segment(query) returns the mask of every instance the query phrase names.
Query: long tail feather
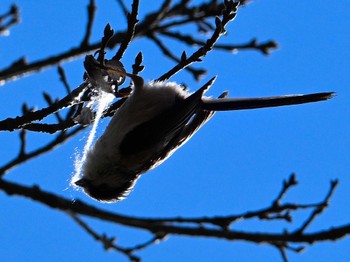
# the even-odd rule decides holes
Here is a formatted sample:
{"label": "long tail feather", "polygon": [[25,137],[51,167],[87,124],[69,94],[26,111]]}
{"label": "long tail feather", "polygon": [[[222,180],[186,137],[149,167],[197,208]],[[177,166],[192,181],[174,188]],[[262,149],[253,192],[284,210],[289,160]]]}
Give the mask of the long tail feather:
{"label": "long tail feather", "polygon": [[259,108],[274,107],[292,105],[322,101],[330,99],[334,96],[335,92],[325,92],[321,93],[318,93],[302,95],[296,95],[276,96],[270,97],[252,98],[234,99],[236,98],[207,99],[203,100],[202,107],[203,109],[215,111],[224,111],[235,110],[252,109]]}

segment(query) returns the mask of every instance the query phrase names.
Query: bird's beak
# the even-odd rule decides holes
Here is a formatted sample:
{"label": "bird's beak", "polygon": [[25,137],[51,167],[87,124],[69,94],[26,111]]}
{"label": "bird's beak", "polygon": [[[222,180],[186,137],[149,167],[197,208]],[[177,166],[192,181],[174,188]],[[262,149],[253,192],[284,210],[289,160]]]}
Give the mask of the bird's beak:
{"label": "bird's beak", "polygon": [[82,187],[86,186],[86,180],[85,179],[81,179],[73,183],[76,185]]}

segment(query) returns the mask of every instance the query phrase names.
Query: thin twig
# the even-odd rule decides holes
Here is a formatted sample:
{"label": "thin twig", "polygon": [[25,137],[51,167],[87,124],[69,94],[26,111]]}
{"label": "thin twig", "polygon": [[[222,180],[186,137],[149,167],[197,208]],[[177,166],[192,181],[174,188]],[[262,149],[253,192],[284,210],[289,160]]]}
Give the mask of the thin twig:
{"label": "thin twig", "polygon": [[[18,158],[22,158],[25,154],[26,156],[26,130],[22,130],[24,129],[20,130],[20,148],[18,156]],[[0,173],[1,175],[1,171]]]}
{"label": "thin twig", "polygon": [[127,15],[128,21],[128,28],[123,40],[116,54],[112,59],[115,59],[120,60],[123,56],[125,52],[133,38],[135,33],[135,29],[138,22],[138,18],[139,0],[134,0],[132,4],[132,10],[130,15]]}
{"label": "thin twig", "polygon": [[223,13],[222,21],[216,16],[216,28],[211,37],[207,40],[205,45],[200,48],[189,57],[183,60],[167,72],[157,79],[159,81],[163,81],[168,79],[175,74],[181,70],[185,68],[194,62],[200,62],[202,57],[204,57],[207,53],[211,51],[213,47],[225,30],[227,23],[231,21],[235,18],[238,4],[232,1],[225,1],[226,7],[225,11]]}
{"label": "thin twig", "polygon": [[295,174],[291,174],[291,175],[288,180],[284,180],[283,182],[283,186],[281,191],[278,195],[276,199],[273,201],[272,206],[275,207],[280,206],[280,202],[285,195],[288,190],[292,187],[297,185],[298,183],[296,179]]}
{"label": "thin twig", "polygon": [[315,218],[321,214],[329,204],[329,202],[338,184],[338,180],[333,180],[332,182],[331,180],[331,185],[329,190],[323,202],[318,206],[314,208],[314,210],[310,215],[308,219],[303,223],[299,229],[295,230],[293,234],[299,234],[303,233],[308,226],[315,220]]}
{"label": "thin twig", "polygon": [[95,0],[90,0],[89,4],[87,8],[88,12],[88,19],[87,23],[86,30],[84,37],[81,43],[81,46],[87,46],[89,45],[89,41],[92,33],[92,29],[95,17],[96,9],[97,9],[96,7]]}
{"label": "thin twig", "polygon": [[[174,55],[161,41],[160,39],[153,35],[149,35],[149,38],[154,41],[157,46],[158,46],[165,56],[169,57],[169,58],[178,63],[181,63],[181,60]],[[189,66],[184,69],[192,73],[194,77],[197,81],[204,75],[205,75],[207,71],[203,69],[195,69],[190,66]]]}
{"label": "thin twig", "polygon": [[20,18],[19,9],[14,3],[10,8],[8,12],[1,15],[0,16],[0,34],[4,34],[4,35],[8,34],[9,29],[20,22]]}
{"label": "thin twig", "polygon": [[22,64],[21,66],[16,65],[15,68],[12,63],[9,67],[5,68],[0,71],[0,85],[2,85],[9,81],[16,80],[24,76],[31,74],[36,73],[69,60],[76,59],[87,53],[92,51],[98,49],[101,43],[93,44],[83,47],[79,46],[63,52],[59,54],[36,61],[35,62]]}
{"label": "thin twig", "polygon": [[0,121],[0,130],[14,131],[15,129],[19,129],[26,125],[30,124],[34,121],[38,121],[41,120],[49,115],[54,113],[61,109],[71,106],[74,98],[79,96],[83,92],[86,87],[87,89],[88,83],[84,83],[74,90],[68,95],[62,99],[45,108],[33,112],[29,112],[22,116],[18,116],[15,118],[8,118],[4,120]]}
{"label": "thin twig", "polygon": [[[12,64],[6,68],[2,69],[0,72],[0,85],[12,80],[18,79],[24,76],[41,71],[69,60],[76,59],[92,51],[97,50],[100,46],[100,42],[96,42],[85,46],[80,45],[74,48],[64,51],[59,54],[29,63],[22,63],[15,66]],[[163,19],[171,19],[178,16],[189,17],[186,23],[192,23],[197,20],[202,20],[220,15],[224,7],[224,4],[220,4],[213,8],[212,4],[204,3],[188,7],[186,3],[189,1],[181,1],[170,9],[167,14]],[[159,9],[146,15],[144,20],[136,25],[134,37],[141,37],[147,35],[149,32],[149,28],[150,22],[153,22],[158,13]],[[125,37],[125,32],[116,32],[108,43],[108,48],[113,48],[122,42]],[[157,33],[158,24],[153,27],[153,33]]]}
{"label": "thin twig", "polygon": [[[48,93],[44,92],[43,91],[43,96],[49,107],[58,102],[57,100],[55,101],[53,101],[51,97]],[[61,123],[63,120],[59,113],[59,111],[55,111],[57,112],[54,112],[55,117],[56,116],[58,123]]]}
{"label": "thin twig", "polygon": [[167,236],[167,234],[160,232],[155,234],[154,235],[150,240],[149,240],[144,243],[137,245],[128,249],[131,252],[133,252],[145,249],[153,245],[158,243],[162,240],[164,240]]}
{"label": "thin twig", "polygon": [[152,17],[149,17],[149,27],[152,28],[159,25],[162,20],[166,17],[170,9],[170,8],[172,1],[173,0],[164,0],[163,4],[162,4],[157,13],[155,13]]}
{"label": "thin twig", "polygon": [[71,89],[69,84],[64,70],[62,66],[59,65],[57,68],[60,78],[60,80],[63,84],[68,94],[70,94],[71,93]]}
{"label": "thin twig", "polygon": [[[58,67],[58,71],[60,78],[60,80],[63,84],[65,88],[68,95],[72,95],[71,90],[71,88],[69,84],[64,70],[62,66],[59,65]],[[75,105],[71,106],[67,113],[65,117],[65,120],[59,121],[59,123],[57,125],[63,126],[65,122],[66,124],[67,122],[71,123],[75,123],[72,120],[72,118],[77,111],[79,105]],[[55,132],[64,130],[68,127],[64,127],[66,128],[57,129]],[[29,126],[25,126],[25,129],[29,130],[31,129],[27,127]],[[46,130],[48,129],[42,128],[41,127],[40,131],[42,130]],[[70,127],[74,126],[75,125],[71,125]]]}
{"label": "thin twig", "polygon": [[305,210],[317,207],[321,204],[285,204],[275,207],[272,206],[254,211],[249,211],[242,214],[237,215],[219,216],[210,217],[192,218],[183,218],[179,217],[171,219],[159,218],[160,219],[155,218],[151,220],[157,223],[162,222],[179,223],[183,223],[188,224],[186,223],[205,224],[210,224],[222,227],[226,227],[230,225],[236,221],[246,221],[249,219],[253,219],[257,218],[267,220],[274,220],[274,217],[270,218],[271,214],[276,214],[280,213],[284,211],[295,210]]}
{"label": "thin twig", "polygon": [[277,244],[273,244],[273,246],[275,246],[278,250],[279,251],[282,258],[283,262],[287,262],[289,261],[287,256],[286,254],[285,247],[283,245]]}
{"label": "thin twig", "polygon": [[97,233],[86,223],[78,217],[75,213],[67,211],[66,213],[80,226],[91,236],[97,241],[101,242],[103,245],[105,250],[110,250],[112,249],[128,257],[130,261],[140,261],[140,260],[137,256],[133,255],[133,250],[128,249],[120,247],[119,246],[115,244],[115,238],[113,237],[108,237],[107,235],[103,234],[101,235]]}
{"label": "thin twig", "polygon": [[123,0],[117,0],[117,2],[122,10],[124,14],[126,19],[127,19],[127,15],[129,12],[129,11]]}
{"label": "thin twig", "polygon": [[[220,50],[232,52],[240,51],[245,50],[257,50],[261,52],[265,55],[271,54],[270,53],[274,50],[278,48],[278,47],[277,43],[275,41],[271,40],[264,42],[260,43],[259,44],[257,39],[254,39],[245,44],[215,44],[214,49],[216,50]],[[191,46],[196,45],[204,45],[205,43],[204,41],[196,39],[191,36],[187,35],[183,35],[182,33],[176,32],[167,31],[163,31],[159,33],[161,34],[170,37],[176,40],[179,40]]]}
{"label": "thin twig", "polygon": [[56,124],[37,123],[33,123],[23,126],[22,128],[26,130],[31,131],[44,133],[53,134],[62,131],[64,131],[77,125],[77,123],[70,118],[68,119]]}
{"label": "thin twig", "polygon": [[17,157],[1,167],[0,170],[0,177],[7,173],[9,170],[17,166],[18,165],[23,163],[42,154],[50,151],[56,147],[57,146],[68,140],[68,139],[76,134],[84,128],[84,127],[80,126],[68,132],[62,132],[58,135],[50,142],[43,146],[36,149],[31,152],[24,152]]}

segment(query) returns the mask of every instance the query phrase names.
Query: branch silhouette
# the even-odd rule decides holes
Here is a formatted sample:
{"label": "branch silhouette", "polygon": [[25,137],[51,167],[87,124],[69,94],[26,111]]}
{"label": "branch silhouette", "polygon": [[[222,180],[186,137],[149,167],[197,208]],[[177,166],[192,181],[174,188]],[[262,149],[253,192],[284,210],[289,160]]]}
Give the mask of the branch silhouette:
{"label": "branch silhouette", "polygon": [[[2,179],[0,182],[0,188],[9,195],[15,195],[25,197],[41,203],[51,208],[60,210],[67,213],[87,231],[97,240],[103,242],[105,247],[111,245],[113,238],[97,237],[97,233],[92,233],[86,224],[80,221],[79,215],[95,218],[101,220],[147,231],[153,235],[153,239],[148,246],[156,242],[172,235],[181,235],[195,237],[206,237],[230,240],[238,240],[258,244],[268,244],[277,248],[283,253],[287,250],[292,250],[298,253],[305,248],[304,246],[295,248],[291,245],[307,245],[322,241],[334,241],[342,238],[350,234],[350,224],[346,224],[341,226],[315,232],[305,233],[305,229],[314,221],[329,204],[329,200],[337,184],[336,180],[331,182],[331,186],[324,200],[315,204],[277,204],[274,200],[271,206],[260,210],[247,212],[242,214],[219,217],[179,218],[143,218],[128,216],[110,212],[87,204],[79,200],[72,201],[43,190],[36,186],[31,187],[19,185]],[[248,232],[233,230],[230,228],[232,224],[244,221],[248,219],[258,219],[271,221],[279,219],[291,221],[291,212],[302,210],[311,210],[310,215],[303,223],[301,227],[292,232],[288,232],[284,230],[280,233],[254,232]],[[124,254],[128,250],[127,254],[131,254],[141,248],[117,248],[113,247],[113,249]],[[278,196],[278,203],[282,200],[282,196]],[[108,245],[105,242],[107,238],[111,241]],[[293,174],[289,180],[296,180]],[[285,191],[289,190],[292,187],[288,186]],[[218,228],[213,228],[209,225],[214,225]],[[284,214],[281,216],[274,216],[277,214]]]}
{"label": "branch silhouette", "polygon": [[[55,100],[48,92],[42,95],[48,106],[35,110],[24,103],[21,116],[9,116],[0,121],[0,132],[19,132],[20,147],[17,155],[0,167],[0,189],[10,196],[18,196],[33,200],[47,207],[58,210],[66,214],[107,250],[113,250],[124,255],[131,261],[140,261],[141,259],[136,253],[170,237],[177,235],[182,236],[219,238],[229,241],[237,240],[257,244],[267,244],[277,249],[284,261],[289,260],[286,251],[299,253],[307,246],[318,242],[339,240],[350,234],[350,224],[336,226],[332,225],[327,229],[310,232],[310,226],[327,208],[339,181],[332,181],[329,190],[324,199],[317,203],[285,203],[284,198],[290,189],[299,185],[294,174],[284,181],[281,190],[268,206],[260,209],[233,215],[218,216],[154,218],[128,216],[104,210],[79,200],[74,201],[42,189],[38,185],[27,186],[9,181],[5,176],[14,168],[57,148],[86,127],[75,120],[92,97],[93,89],[90,83],[86,80],[78,87],[72,88],[68,81],[62,64],[78,59],[92,51],[99,55],[98,59],[102,64],[106,62],[105,54],[118,47],[112,59],[120,60],[127,52],[130,44],[137,38],[152,41],[165,57],[174,62],[174,66],[159,76],[157,80],[167,80],[184,69],[197,80],[205,73],[206,69],[196,68],[196,63],[202,61],[208,53],[213,51],[236,52],[251,50],[267,55],[277,48],[278,44],[273,40],[264,41],[250,40],[242,44],[221,44],[217,41],[226,34],[226,25],[233,22],[240,7],[245,5],[250,1],[208,1],[190,5],[191,1],[181,0],[174,4],[173,1],[164,0],[159,8],[139,18],[139,0],[134,0],[130,8],[121,0],[116,1],[127,21],[127,28],[123,31],[114,32],[110,27],[106,26],[102,41],[91,43],[91,35],[93,31],[97,6],[94,0],[90,0],[87,8],[88,18],[83,39],[72,48],[32,62],[22,58],[15,60],[0,71],[0,83],[4,85],[13,80],[19,81],[25,76],[39,73],[48,68],[56,68],[63,86],[67,93],[64,97]],[[130,247],[123,247],[115,243],[115,237],[100,233],[87,223],[82,217],[87,217],[144,231],[149,232],[150,238]],[[292,231],[280,230],[280,233],[240,231],[232,229],[232,225],[255,219],[264,222],[282,221],[286,223],[293,223],[293,216],[296,211],[309,212],[306,219]],[[19,9],[13,5],[8,12],[0,15],[0,34],[9,30],[19,22]],[[51,141],[28,152],[27,147],[27,132],[36,132],[54,135]],[[131,90],[129,85],[119,89],[117,94],[123,94],[104,112],[102,117],[110,117],[123,103]],[[197,50],[189,55],[185,51],[171,50],[166,43],[169,38],[185,46],[199,46]],[[132,68],[135,75],[144,70],[142,51],[136,55]],[[180,30],[183,25],[196,25],[199,35],[189,35]],[[49,116],[55,116],[55,123],[44,122]],[[202,32],[208,33],[207,39],[202,41]]]}

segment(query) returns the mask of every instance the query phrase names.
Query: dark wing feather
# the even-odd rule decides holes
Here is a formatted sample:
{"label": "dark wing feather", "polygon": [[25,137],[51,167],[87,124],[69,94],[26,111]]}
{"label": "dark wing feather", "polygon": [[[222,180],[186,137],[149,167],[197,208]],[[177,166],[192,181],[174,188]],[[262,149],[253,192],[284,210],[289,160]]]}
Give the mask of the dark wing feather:
{"label": "dark wing feather", "polygon": [[190,120],[196,112],[200,109],[201,99],[204,92],[210,86],[213,81],[213,79],[207,83],[207,84],[185,99],[178,101],[174,106],[150,120],[137,126],[126,135],[120,146],[120,150],[122,154],[129,155],[163,144],[165,145],[175,137]]}
{"label": "dark wing feather", "polygon": [[[173,137],[163,150],[154,155],[149,161],[149,162],[145,164],[139,172],[143,173],[149,170],[155,163],[164,161],[167,158],[176,150],[188,141],[196,132],[200,128],[216,113],[213,111],[204,110],[200,109],[202,110],[198,110],[190,121],[190,122],[183,126],[177,135]],[[223,98],[228,94],[224,93],[218,98]]]}

